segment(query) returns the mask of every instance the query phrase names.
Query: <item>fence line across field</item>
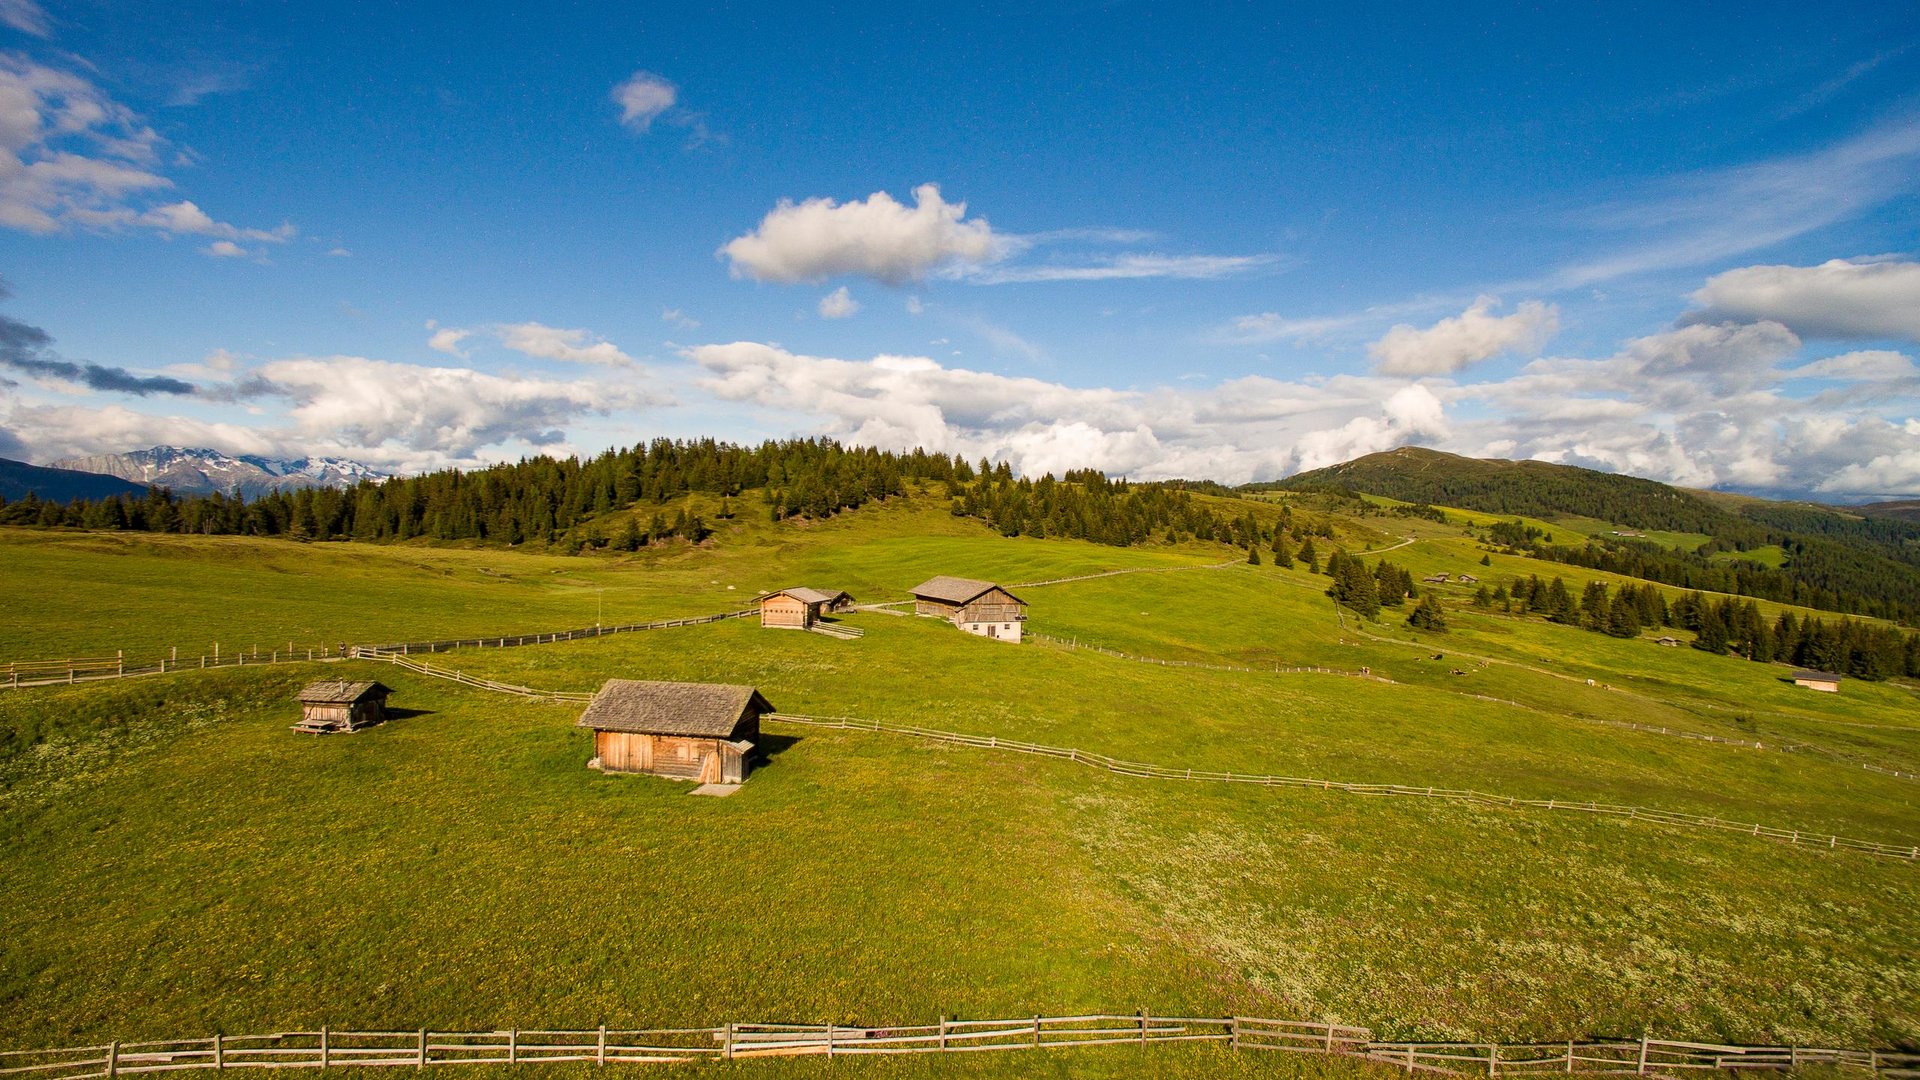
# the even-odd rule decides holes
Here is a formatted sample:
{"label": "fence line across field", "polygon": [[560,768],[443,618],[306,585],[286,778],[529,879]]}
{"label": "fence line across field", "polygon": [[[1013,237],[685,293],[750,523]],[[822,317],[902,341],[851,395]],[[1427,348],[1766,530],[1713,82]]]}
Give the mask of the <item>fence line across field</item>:
{"label": "fence line across field", "polygon": [[502,648],[583,640],[615,634],[709,624],[755,615],[751,609],[647,622],[518,635],[493,635],[443,640],[354,646],[350,645],[299,647],[289,641],[285,650],[276,648],[264,652],[257,646],[223,655],[219,650],[196,657],[179,658],[177,648],[156,663],[128,664],[122,651],[111,657],[69,658],[54,660],[8,662],[0,672],[0,690],[87,682],[206,669],[339,659],[390,653],[408,656],[415,653],[432,654],[462,648]]}
{"label": "fence line across field", "polygon": [[1294,1052],[1373,1061],[1414,1072],[1495,1078],[1503,1074],[1572,1073],[1674,1077],[1703,1070],[1782,1069],[1821,1065],[1864,1070],[1878,1078],[1920,1077],[1920,1054],[1860,1049],[1728,1045],[1651,1039],[1523,1044],[1386,1042],[1363,1027],[1254,1017],[1161,1017],[1143,1011],[1133,1014],[1091,1014],[982,1020],[941,1018],[938,1023],[879,1027],[832,1024],[728,1023],[718,1027],[631,1029],[518,1029],[483,1031],[300,1031],[0,1052],[0,1076],[34,1080],[115,1080],[124,1075],[199,1069],[365,1067],[476,1064],[592,1063],[596,1065],[814,1055],[826,1056],[1065,1049],[1090,1046],[1201,1042],[1225,1043],[1236,1051]]}
{"label": "fence line across field", "polygon": [[1361,783],[1269,774],[1174,768],[1125,760],[1074,748],[1055,747],[990,736],[978,736],[860,719],[772,713],[765,720],[839,729],[891,733],[980,748],[1003,750],[1061,759],[1132,777],[1319,789],[1356,795],[1436,798],[1493,807],[1591,813],[1654,823],[1726,831],[1781,841],[1797,846],[1854,851],[1920,863],[1920,845],[1899,845],[1840,837],[1830,833],[1776,827],[1679,812],[1585,800],[1526,799],[1465,789],[1389,784]]}

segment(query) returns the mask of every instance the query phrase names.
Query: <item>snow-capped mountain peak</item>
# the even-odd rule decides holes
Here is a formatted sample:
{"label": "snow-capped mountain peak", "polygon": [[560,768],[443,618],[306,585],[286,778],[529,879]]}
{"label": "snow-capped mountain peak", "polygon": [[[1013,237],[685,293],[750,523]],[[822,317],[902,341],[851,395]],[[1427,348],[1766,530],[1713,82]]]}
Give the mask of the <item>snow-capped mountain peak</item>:
{"label": "snow-capped mountain peak", "polygon": [[52,463],[54,467],[109,475],[136,482],[167,487],[179,493],[220,493],[251,498],[278,490],[305,487],[347,487],[364,480],[381,480],[389,476],[361,463],[344,459],[314,457],[286,460],[252,455],[232,456],[210,448],[157,446],[125,453],[75,457]]}

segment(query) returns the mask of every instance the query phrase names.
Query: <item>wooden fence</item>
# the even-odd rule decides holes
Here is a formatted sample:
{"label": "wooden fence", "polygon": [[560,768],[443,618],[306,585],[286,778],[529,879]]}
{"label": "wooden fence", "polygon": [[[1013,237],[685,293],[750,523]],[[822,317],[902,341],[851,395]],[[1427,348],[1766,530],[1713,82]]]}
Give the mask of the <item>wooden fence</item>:
{"label": "wooden fence", "polygon": [[1364,796],[1435,798],[1495,807],[1588,813],[1668,825],[1733,832],[1776,840],[1799,846],[1855,851],[1920,863],[1920,845],[1894,844],[1846,838],[1810,830],[1783,828],[1673,811],[1584,800],[1528,799],[1453,788],[1348,782],[1270,774],[1172,768],[1120,759],[1079,749],[1054,747],[991,736],[984,737],[861,719],[774,713],[764,719],[811,726],[899,734],[980,748],[1004,750],[1062,759],[1131,777],[1307,788]]}
{"label": "wooden fence", "polygon": [[1136,663],[1167,667],[1258,674],[1321,674],[1357,678],[1369,678],[1384,682],[1394,681],[1373,674],[1366,668],[1355,670],[1316,666],[1288,666],[1277,664],[1258,667],[1145,657],[1053,635],[1028,631],[1027,636],[1068,648],[1094,652],[1110,657]]}
{"label": "wooden fence", "polygon": [[387,651],[378,648],[356,646],[350,648],[350,657],[389,663],[417,673],[455,682],[472,688],[555,702],[587,703],[593,699],[593,693],[543,690],[467,675],[458,671],[435,667],[420,661],[413,660],[404,653]]}
{"label": "wooden fence", "polygon": [[128,663],[122,651],[113,657],[68,658],[53,660],[8,662],[0,670],[0,689],[16,689],[40,686],[63,685],[187,671],[331,659],[338,659],[343,655],[339,649],[330,647],[297,648],[290,642],[286,649],[261,650],[257,647],[224,653],[217,651],[199,656],[179,657],[175,649],[171,655],[149,663]]}
{"label": "wooden fence", "polygon": [[499,648],[581,640],[615,634],[707,624],[758,614],[750,609],[709,615],[612,626],[598,626],[562,631],[376,645],[297,647],[290,641],[285,649],[261,650],[258,646],[224,654],[218,650],[201,656],[181,658],[175,648],[169,656],[152,663],[127,663],[123,651],[113,657],[69,658],[55,660],[10,662],[0,669],[0,690],[70,684],[195,670],[360,657],[383,659],[386,652],[406,656],[416,653],[431,654],[462,648]]}
{"label": "wooden fence", "polygon": [[1725,1045],[1650,1039],[1522,1045],[1380,1042],[1364,1027],[1250,1017],[1163,1017],[1142,1013],[979,1020],[942,1019],[936,1024],[872,1027],[845,1025],[734,1023],[708,1028],[439,1031],[306,1031],[0,1052],[0,1076],[32,1080],[117,1080],[119,1076],[194,1069],[299,1068],[559,1063],[624,1064],[776,1057],[1067,1049],[1084,1046],[1216,1042],[1240,1051],[1295,1052],[1381,1062],[1406,1071],[1495,1078],[1503,1074],[1566,1073],[1676,1077],[1705,1070],[1784,1069],[1816,1064],[1864,1070],[1880,1078],[1920,1077],[1920,1054],[1852,1049]]}

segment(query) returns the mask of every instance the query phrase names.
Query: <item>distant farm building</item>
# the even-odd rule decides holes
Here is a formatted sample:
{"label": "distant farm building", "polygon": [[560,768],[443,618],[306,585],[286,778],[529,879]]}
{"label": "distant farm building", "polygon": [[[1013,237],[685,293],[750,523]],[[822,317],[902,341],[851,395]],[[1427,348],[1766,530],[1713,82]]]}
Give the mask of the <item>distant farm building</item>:
{"label": "distant farm building", "polygon": [[752,686],[627,680],[607,680],[576,724],[595,732],[595,756],[589,765],[606,772],[639,773],[717,784],[743,783],[749,770],[749,760],[760,737],[760,718],[774,707]]}
{"label": "distant farm building", "polygon": [[1656,643],[1665,647],[1679,647],[1682,643],[1678,638],[1670,636],[1664,636],[1656,639]]}
{"label": "distant farm building", "polygon": [[1021,639],[1023,622],[1027,619],[1025,602],[995,583],[947,576],[937,576],[913,588],[917,615],[947,619],[966,632],[990,638],[1018,643]]}
{"label": "distant farm building", "polygon": [[851,605],[853,599],[846,591],[830,592],[808,588],[790,588],[763,594],[752,601],[759,607],[762,627],[809,629],[824,615],[844,610]]}
{"label": "distant farm building", "polygon": [[1793,673],[1793,681],[1795,685],[1830,693],[1837,693],[1843,676],[1834,673],[1811,670],[1800,670]]}
{"label": "distant farm building", "polygon": [[1443,573],[1423,578],[1423,583],[1432,584],[1438,584],[1448,582],[1448,575]]}
{"label": "distant farm building", "polygon": [[1457,582],[1465,584],[1474,584],[1478,583],[1479,579],[1473,575],[1465,573],[1458,575]]}
{"label": "distant farm building", "polygon": [[299,699],[302,706],[302,720],[293,727],[297,731],[318,734],[353,731],[382,721],[385,716],[385,702],[392,690],[377,682],[365,681],[356,682],[328,680],[311,683],[300,692]]}

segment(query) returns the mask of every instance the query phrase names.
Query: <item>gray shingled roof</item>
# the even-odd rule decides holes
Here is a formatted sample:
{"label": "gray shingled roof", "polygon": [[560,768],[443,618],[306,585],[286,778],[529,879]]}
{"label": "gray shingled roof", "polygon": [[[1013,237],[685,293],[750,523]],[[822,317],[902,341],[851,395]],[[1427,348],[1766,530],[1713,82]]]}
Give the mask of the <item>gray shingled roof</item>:
{"label": "gray shingled roof", "polygon": [[1793,676],[1794,680],[1823,681],[1839,682],[1845,677],[1840,674],[1815,670],[1806,669],[1794,671]]}
{"label": "gray shingled roof", "polygon": [[335,680],[324,680],[311,683],[300,692],[298,700],[303,704],[353,704],[370,697],[385,698],[392,690],[377,682],[367,681],[352,682]]}
{"label": "gray shingled roof", "polygon": [[576,725],[613,732],[721,738],[731,738],[749,711],[770,713],[774,708],[752,686],[612,679],[605,682]]}
{"label": "gray shingled roof", "polygon": [[807,604],[833,603],[843,597],[852,598],[843,591],[831,592],[801,587],[783,589],[762,594],[754,598],[752,602],[757,604],[777,595],[787,595]]}
{"label": "gray shingled roof", "polygon": [[[966,604],[986,592],[999,586],[992,582],[941,575],[928,580],[912,590],[913,596],[957,604]],[[1018,597],[1012,597],[1016,602],[1023,603]]]}

